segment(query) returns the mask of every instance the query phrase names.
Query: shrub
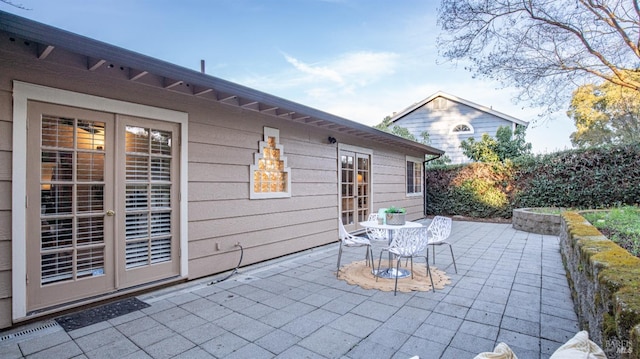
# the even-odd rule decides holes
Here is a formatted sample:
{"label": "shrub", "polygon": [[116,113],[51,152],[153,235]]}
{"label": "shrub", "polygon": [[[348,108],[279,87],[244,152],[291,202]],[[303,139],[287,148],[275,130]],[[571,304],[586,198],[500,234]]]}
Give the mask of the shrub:
{"label": "shrub", "polygon": [[496,217],[510,218],[513,208],[536,207],[605,208],[625,204],[636,204],[640,199],[640,144],[572,150],[543,155],[520,158],[513,162],[497,163],[472,163],[467,165],[439,166],[425,169],[426,185],[427,214],[459,215],[485,218]]}

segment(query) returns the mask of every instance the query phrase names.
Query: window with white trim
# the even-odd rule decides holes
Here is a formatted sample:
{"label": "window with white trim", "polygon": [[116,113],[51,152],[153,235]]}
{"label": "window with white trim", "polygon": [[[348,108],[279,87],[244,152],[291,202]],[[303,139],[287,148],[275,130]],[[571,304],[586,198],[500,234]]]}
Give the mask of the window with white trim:
{"label": "window with white trim", "polygon": [[417,196],[422,195],[423,161],[421,159],[407,156],[406,161],[406,192],[408,196]]}
{"label": "window with white trim", "polygon": [[470,124],[466,123],[460,123],[451,128],[451,133],[458,134],[472,134],[474,133],[474,129]]}

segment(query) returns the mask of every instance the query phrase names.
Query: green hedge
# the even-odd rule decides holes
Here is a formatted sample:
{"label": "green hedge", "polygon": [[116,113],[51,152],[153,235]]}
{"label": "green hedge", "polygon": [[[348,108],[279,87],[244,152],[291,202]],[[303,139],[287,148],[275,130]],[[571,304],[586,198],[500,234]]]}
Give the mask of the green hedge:
{"label": "green hedge", "polygon": [[426,169],[426,214],[458,215],[485,218],[499,217],[511,218],[513,208],[541,207],[602,208],[625,204],[637,204],[640,200],[640,144],[573,150],[529,157],[503,163],[474,163],[466,165],[438,166]]}

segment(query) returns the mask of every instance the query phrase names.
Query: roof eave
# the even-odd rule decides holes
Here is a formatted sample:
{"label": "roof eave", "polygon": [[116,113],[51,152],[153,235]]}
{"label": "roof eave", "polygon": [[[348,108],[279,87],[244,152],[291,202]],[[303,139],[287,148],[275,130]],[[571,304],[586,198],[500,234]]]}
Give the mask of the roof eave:
{"label": "roof eave", "polygon": [[[284,119],[366,138],[377,142],[412,150],[425,152],[431,154],[445,153],[438,149],[399,137],[371,127],[266,93],[241,85],[144,55],[96,40],[8,13],[0,11],[0,30],[24,39],[38,43],[50,49],[58,47],[89,58],[100,59],[124,65],[130,68],[170,79],[176,83],[187,83],[191,85],[193,95],[205,94],[209,91],[225,95],[224,100],[216,96],[215,100],[227,104],[250,109]],[[236,101],[226,101],[234,96]],[[252,107],[244,107],[250,103]]]}
{"label": "roof eave", "polygon": [[528,128],[529,122],[522,120],[487,107],[459,97],[439,91],[416,103],[408,107],[391,117],[391,123],[395,122],[401,118],[411,113],[438,97],[443,97],[455,102],[457,102],[476,109],[493,115],[495,116]]}

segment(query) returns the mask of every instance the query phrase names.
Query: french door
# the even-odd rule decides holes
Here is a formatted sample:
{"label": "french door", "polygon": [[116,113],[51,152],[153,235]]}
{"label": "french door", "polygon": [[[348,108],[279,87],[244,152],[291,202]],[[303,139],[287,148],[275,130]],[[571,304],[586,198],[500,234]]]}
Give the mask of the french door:
{"label": "french door", "polygon": [[128,287],[177,275],[179,274],[178,205],[178,152],[177,148],[178,128],[177,124],[120,116],[118,120],[118,129],[117,148],[120,149],[117,162],[123,165],[125,169],[117,182],[117,202],[121,208],[117,216],[118,227],[116,231],[120,250],[117,263],[118,273],[117,279],[120,287]]}
{"label": "french door", "polygon": [[359,222],[367,220],[370,211],[371,203],[371,154],[342,149],[340,152],[340,186],[341,218],[343,223],[348,231],[360,229]]}
{"label": "french door", "polygon": [[179,129],[176,125],[155,121],[120,116],[116,114],[30,101],[28,105],[27,210],[27,310],[31,311],[103,295],[114,291],[178,274],[179,268],[177,228],[177,150],[172,141]]}

